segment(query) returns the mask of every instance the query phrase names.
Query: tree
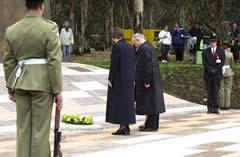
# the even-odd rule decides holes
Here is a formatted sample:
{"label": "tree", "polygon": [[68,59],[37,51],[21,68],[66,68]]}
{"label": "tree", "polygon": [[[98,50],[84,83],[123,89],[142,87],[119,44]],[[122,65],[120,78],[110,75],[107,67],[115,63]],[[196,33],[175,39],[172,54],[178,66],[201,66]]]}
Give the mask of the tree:
{"label": "tree", "polygon": [[135,32],[143,33],[143,17],[144,5],[143,0],[135,0],[134,7],[135,14],[134,25],[134,32],[137,33]]}

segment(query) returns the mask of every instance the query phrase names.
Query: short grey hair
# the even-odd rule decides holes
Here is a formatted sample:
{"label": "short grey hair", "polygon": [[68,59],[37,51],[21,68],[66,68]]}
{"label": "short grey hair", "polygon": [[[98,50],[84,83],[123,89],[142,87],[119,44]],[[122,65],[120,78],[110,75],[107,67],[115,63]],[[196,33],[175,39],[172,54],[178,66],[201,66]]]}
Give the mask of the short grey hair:
{"label": "short grey hair", "polygon": [[137,33],[133,35],[133,39],[135,40],[142,41],[146,41],[146,40],[143,34]]}

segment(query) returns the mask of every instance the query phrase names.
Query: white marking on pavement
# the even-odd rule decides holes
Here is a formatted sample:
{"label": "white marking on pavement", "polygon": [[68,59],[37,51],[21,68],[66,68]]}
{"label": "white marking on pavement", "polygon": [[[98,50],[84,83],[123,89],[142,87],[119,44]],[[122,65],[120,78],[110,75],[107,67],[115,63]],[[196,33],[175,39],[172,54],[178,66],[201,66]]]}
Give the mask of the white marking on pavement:
{"label": "white marking on pavement", "polygon": [[8,95],[0,95],[0,103],[10,103],[11,102],[8,97]]}
{"label": "white marking on pavement", "polygon": [[215,149],[218,151],[228,151],[226,152],[230,151],[235,152],[240,152],[240,144],[232,144],[234,145],[226,146],[221,148]]}
{"label": "white marking on pavement", "polygon": [[[119,149],[119,147],[114,149],[95,152],[93,153],[89,153],[81,155],[77,155],[74,157],[97,157],[112,156],[116,157],[129,156],[136,156],[141,157],[154,155],[159,154],[162,156],[167,157],[183,157],[188,155],[192,155],[198,153],[204,152],[207,150],[195,149],[194,147],[204,144],[208,143],[212,143],[217,141],[228,142],[234,142],[238,143],[240,140],[240,127],[235,127],[237,128],[224,129],[222,130],[212,131],[184,136],[178,136],[175,138],[167,139],[158,141],[148,142],[142,144],[130,145],[122,145]],[[234,146],[228,148],[234,150],[240,150],[239,145]],[[227,148],[226,151],[230,151]],[[174,147],[174,152],[173,150]]]}
{"label": "white marking on pavement", "polygon": [[215,130],[228,128],[233,127],[240,126],[240,123],[234,123],[230,122],[228,123],[224,123],[212,125],[202,127],[200,128]]}
{"label": "white marking on pavement", "polygon": [[158,135],[151,135],[136,137],[132,137],[127,139],[121,140],[113,141],[113,143],[120,144],[130,144],[128,145],[135,144],[144,142],[155,141],[162,140],[172,138],[177,136],[172,135],[162,134]]}
{"label": "white marking on pavement", "polygon": [[85,91],[94,90],[106,90],[107,88],[107,87],[100,83],[96,81],[90,81],[86,82],[72,82],[73,86],[74,85],[80,89]]}
{"label": "white marking on pavement", "polygon": [[86,92],[82,91],[67,91],[69,92],[64,92],[62,93],[65,100],[66,99],[71,99],[78,98],[91,97],[91,95]]}

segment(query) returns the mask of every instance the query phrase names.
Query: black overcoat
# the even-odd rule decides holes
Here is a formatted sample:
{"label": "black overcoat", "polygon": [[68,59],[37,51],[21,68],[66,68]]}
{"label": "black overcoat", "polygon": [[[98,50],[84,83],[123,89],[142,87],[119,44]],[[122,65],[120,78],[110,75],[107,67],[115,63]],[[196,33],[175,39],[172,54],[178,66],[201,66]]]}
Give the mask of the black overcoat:
{"label": "black overcoat", "polygon": [[123,125],[136,123],[135,112],[135,107],[134,103],[135,99],[135,87],[134,87],[136,67],[136,56],[133,47],[124,40],[120,40],[119,42],[113,45],[111,57],[111,63],[109,76],[109,80],[110,80],[112,84],[112,88],[108,87],[107,107],[106,116],[106,122],[109,122],[115,124],[123,124]]}
{"label": "black overcoat", "polygon": [[[137,51],[137,57],[136,78],[136,114],[141,115],[152,115],[162,113],[166,112],[165,111],[165,105],[162,85],[160,77],[160,70],[156,51],[154,47],[148,42],[145,42],[145,43],[141,45]],[[147,84],[150,83],[150,88],[146,88],[143,84]]]}

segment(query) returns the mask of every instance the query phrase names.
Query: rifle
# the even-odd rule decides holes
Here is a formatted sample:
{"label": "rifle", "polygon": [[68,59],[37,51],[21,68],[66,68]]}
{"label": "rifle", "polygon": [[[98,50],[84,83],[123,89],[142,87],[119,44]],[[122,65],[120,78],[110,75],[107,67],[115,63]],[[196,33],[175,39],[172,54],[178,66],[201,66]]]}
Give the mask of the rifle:
{"label": "rifle", "polygon": [[54,135],[54,152],[53,157],[61,157],[63,156],[62,153],[60,145],[61,139],[62,134],[60,130],[59,132],[60,126],[60,118],[61,112],[56,106],[55,116],[55,120]]}

